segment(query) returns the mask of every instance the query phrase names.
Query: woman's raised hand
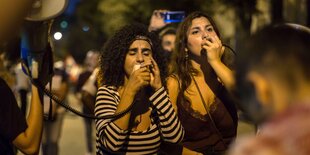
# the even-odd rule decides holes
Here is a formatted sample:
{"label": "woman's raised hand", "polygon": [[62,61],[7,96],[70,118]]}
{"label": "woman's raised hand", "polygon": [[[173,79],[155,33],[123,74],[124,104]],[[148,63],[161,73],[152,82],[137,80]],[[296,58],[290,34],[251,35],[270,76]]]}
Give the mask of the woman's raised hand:
{"label": "woman's raised hand", "polygon": [[168,24],[164,22],[164,18],[162,14],[166,12],[167,11],[169,10],[154,10],[150,20],[149,29],[148,27],[149,31],[155,31],[162,28]]}
{"label": "woman's raised hand", "polygon": [[151,57],[151,63],[150,72],[151,70],[150,74],[151,78],[150,81],[150,85],[155,91],[162,87],[162,84],[160,75],[160,71],[158,65],[155,60]]}
{"label": "woman's raised hand", "polygon": [[131,90],[136,93],[137,92],[142,88],[150,84],[151,77],[150,73],[150,69],[149,68],[142,65],[140,65],[142,66],[138,69],[132,72],[128,80],[127,86],[129,89],[133,89]]}
{"label": "woman's raised hand", "polygon": [[221,58],[224,52],[225,48],[222,44],[220,38],[219,40],[218,36],[213,36],[209,38],[211,39],[209,40],[208,40],[202,45],[202,49],[203,47],[207,52],[208,61],[210,62],[217,61],[221,61]]}

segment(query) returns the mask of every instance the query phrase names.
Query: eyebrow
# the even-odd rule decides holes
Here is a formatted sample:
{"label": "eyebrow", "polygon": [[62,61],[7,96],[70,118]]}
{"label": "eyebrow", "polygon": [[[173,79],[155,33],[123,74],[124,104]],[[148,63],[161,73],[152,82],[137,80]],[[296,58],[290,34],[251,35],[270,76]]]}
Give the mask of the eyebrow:
{"label": "eyebrow", "polygon": [[[200,27],[198,26],[194,26],[196,27],[192,27],[191,30],[196,29],[200,29]],[[209,24],[204,27],[207,27],[211,26],[213,25]]]}
{"label": "eyebrow", "polygon": [[[147,51],[152,51],[151,48],[142,48],[142,52]],[[139,49],[137,48],[130,48],[129,51],[135,51],[135,52]]]}

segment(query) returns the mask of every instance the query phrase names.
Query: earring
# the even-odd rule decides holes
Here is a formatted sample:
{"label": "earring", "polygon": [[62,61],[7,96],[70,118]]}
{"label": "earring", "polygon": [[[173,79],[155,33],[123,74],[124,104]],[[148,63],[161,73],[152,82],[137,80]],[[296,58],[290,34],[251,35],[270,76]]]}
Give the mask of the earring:
{"label": "earring", "polygon": [[188,50],[189,49],[185,48],[185,62],[184,60],[185,65],[185,69],[188,70],[188,67],[189,60],[188,56],[189,58]]}
{"label": "earring", "polygon": [[188,49],[186,47],[185,49],[185,61],[188,61],[188,57],[189,57],[188,53]]}

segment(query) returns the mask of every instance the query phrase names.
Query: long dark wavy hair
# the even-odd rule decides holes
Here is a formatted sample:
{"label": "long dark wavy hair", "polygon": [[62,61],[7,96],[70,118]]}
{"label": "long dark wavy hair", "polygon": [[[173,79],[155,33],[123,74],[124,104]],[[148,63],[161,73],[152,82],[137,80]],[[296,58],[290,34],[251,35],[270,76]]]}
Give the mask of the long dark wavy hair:
{"label": "long dark wavy hair", "polygon": [[167,62],[161,46],[157,35],[151,32],[149,32],[146,26],[138,23],[127,25],[123,27],[119,30],[105,43],[101,53],[99,64],[100,69],[98,74],[98,78],[99,86],[105,85],[112,86],[118,88],[124,85],[125,70],[124,69],[125,58],[130,46],[136,38],[136,36],[144,36],[150,39],[152,43],[152,55],[154,59],[158,65],[160,71],[162,82],[165,86],[165,79],[167,76],[167,68],[166,66]]}
{"label": "long dark wavy hair", "polygon": [[191,83],[191,74],[196,74],[197,70],[193,68],[193,67],[188,59],[188,55],[185,50],[187,43],[188,38],[187,35],[188,31],[192,24],[192,21],[197,18],[203,17],[207,18],[213,27],[218,37],[220,38],[220,34],[218,29],[214,21],[211,17],[206,14],[202,12],[197,11],[188,15],[184,20],[178,27],[177,32],[175,44],[175,50],[172,55],[171,62],[171,68],[170,73],[172,77],[176,78],[180,82],[181,86],[180,94],[182,99],[184,99],[184,93]]}

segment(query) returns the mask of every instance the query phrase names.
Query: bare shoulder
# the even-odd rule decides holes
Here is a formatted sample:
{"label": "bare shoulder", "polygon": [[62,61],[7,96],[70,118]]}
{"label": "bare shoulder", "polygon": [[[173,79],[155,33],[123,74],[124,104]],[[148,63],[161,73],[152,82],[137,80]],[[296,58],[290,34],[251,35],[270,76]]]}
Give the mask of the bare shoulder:
{"label": "bare shoulder", "polygon": [[169,97],[172,104],[175,109],[176,111],[177,109],[177,97],[179,93],[180,89],[179,78],[177,76],[171,75],[167,78],[167,85]]}
{"label": "bare shoulder", "polygon": [[167,79],[167,85],[168,89],[175,88],[173,89],[178,88],[176,89],[180,88],[180,83],[179,78],[175,75],[170,75]]}

